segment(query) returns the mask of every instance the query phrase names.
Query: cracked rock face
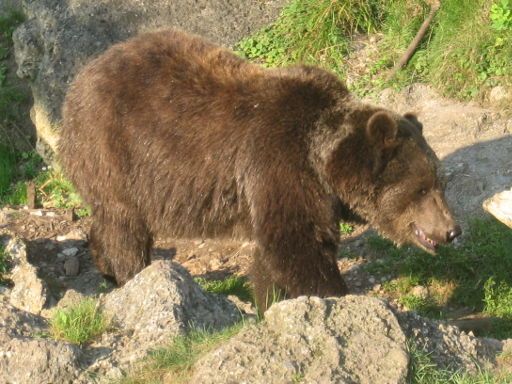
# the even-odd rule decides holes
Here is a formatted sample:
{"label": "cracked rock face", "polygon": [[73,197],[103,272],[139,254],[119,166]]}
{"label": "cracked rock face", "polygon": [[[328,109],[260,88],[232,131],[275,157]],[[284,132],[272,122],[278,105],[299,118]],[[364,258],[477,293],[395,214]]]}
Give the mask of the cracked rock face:
{"label": "cracked rock face", "polygon": [[28,261],[26,245],[23,241],[18,238],[14,237],[7,243],[6,251],[10,256],[14,264],[10,277],[14,285],[13,289],[10,293],[10,303],[14,306],[18,308],[32,313],[39,314],[47,302],[48,298],[48,291],[46,282],[39,278],[37,272],[37,268]]}
{"label": "cracked rock face", "polygon": [[247,328],[228,342],[199,361],[194,368],[193,383],[269,383],[273,382],[286,383],[298,382],[317,383],[383,383],[404,383],[408,372],[408,356],[406,350],[406,340],[395,316],[382,301],[372,298],[360,296],[348,296],[341,298],[320,299],[313,297],[284,301],[274,305],[265,313],[265,320],[260,324]]}
{"label": "cracked rock face", "polygon": [[266,0],[262,1],[244,0],[182,0],[178,1],[158,0],[102,0],[98,1],[80,0],[23,0],[22,4],[28,20],[16,30],[13,37],[18,76],[29,79],[34,99],[31,116],[38,133],[38,151],[48,159],[56,149],[60,124],[60,109],[67,88],[77,72],[90,58],[101,52],[114,43],[128,38],[139,32],[165,27],[174,26],[209,38],[226,46],[231,46],[241,39],[276,18],[286,0]]}
{"label": "cracked rock face", "polygon": [[0,302],[0,382],[5,383],[75,383],[74,379],[78,376],[80,367],[78,362],[81,352],[77,346],[36,336],[45,330],[44,318],[28,313],[5,303]]}
{"label": "cracked rock face", "polygon": [[191,328],[209,329],[214,330],[229,326],[240,320],[240,314],[236,306],[223,297],[204,292],[185,269],[178,264],[170,261],[159,260],[154,262],[138,274],[123,287],[112,292],[105,297],[103,303],[104,310],[123,331],[130,333],[129,343],[139,345],[143,344],[153,348],[155,345],[168,343],[171,338],[183,334]]}

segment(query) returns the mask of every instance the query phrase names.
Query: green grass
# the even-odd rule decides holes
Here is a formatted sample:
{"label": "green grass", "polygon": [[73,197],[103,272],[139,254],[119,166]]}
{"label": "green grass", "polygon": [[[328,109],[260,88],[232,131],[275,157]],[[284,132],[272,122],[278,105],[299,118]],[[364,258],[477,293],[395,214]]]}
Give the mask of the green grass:
{"label": "green grass", "polygon": [[197,329],[193,330],[186,335],[177,337],[169,347],[158,349],[150,353],[140,366],[135,369],[119,382],[122,384],[131,384],[162,383],[165,376],[165,382],[180,383],[186,383],[192,367],[199,358],[224,342],[239,332],[243,328],[243,323],[240,323],[217,332],[210,332],[205,330]]}
{"label": "green grass", "polygon": [[[40,202],[43,206],[55,208],[79,208],[83,206],[82,201],[71,182],[64,177],[61,172],[52,169],[40,173],[34,180],[37,188],[40,193]],[[87,210],[83,212],[86,213]]]}
{"label": "green grass", "polygon": [[8,170],[0,180],[0,206],[5,205],[19,206],[27,204],[27,182],[30,181],[34,182],[36,193],[36,204],[45,208],[51,208],[74,209],[78,217],[85,217],[91,214],[90,208],[86,207],[71,182],[64,177],[61,172],[45,166],[41,158],[34,152],[14,153],[2,155],[2,149],[0,146],[0,171],[4,168]]}
{"label": "green grass", "polygon": [[227,278],[222,280],[210,280],[203,278],[195,278],[194,280],[200,285],[202,289],[208,292],[219,294],[228,295],[235,295],[243,301],[250,302],[254,302],[253,293],[251,287],[246,278],[241,277],[237,276],[231,276]]}
{"label": "green grass", "polygon": [[249,59],[253,59],[268,66],[282,66],[299,62],[318,65],[328,68],[339,74],[344,74],[343,61],[349,47],[349,36],[357,32],[370,32],[375,31],[380,21],[383,0],[350,0],[342,1],[320,0],[293,0],[283,10],[281,15],[275,23],[261,30],[254,35],[241,41],[237,47],[241,55]]}
{"label": "green grass", "polygon": [[[481,0],[443,0],[440,8],[424,39],[406,67],[400,71],[392,82],[383,81],[385,70],[377,77],[366,76],[356,85],[366,93],[372,89],[390,85],[400,87],[416,82],[422,82],[432,84],[444,94],[466,100],[483,98],[492,87],[500,84],[512,86],[512,63],[509,59],[512,55],[512,0],[499,0],[495,1]],[[430,8],[423,0],[396,0],[390,2],[383,22],[380,29],[384,36],[380,49],[380,69],[389,68],[399,59],[416,33]]]}
{"label": "green grass", "polygon": [[388,70],[401,56],[414,37],[430,9],[429,1],[421,0],[362,0],[358,1],[304,0],[293,0],[284,9],[276,22],[238,43],[238,50],[242,56],[268,66],[284,66],[297,63],[304,63],[318,65],[335,72],[344,79],[346,72],[345,60],[351,48],[350,43],[356,33],[367,33],[380,32],[383,37],[379,43],[377,56],[369,59],[366,69],[351,86],[352,90],[360,95],[376,92],[387,86],[401,87],[416,82],[425,82],[433,85],[444,94],[462,99],[479,99],[485,96],[491,88],[499,84],[512,86],[512,0],[443,0],[439,9],[425,37],[406,67],[390,82],[387,78]]}
{"label": "green grass", "polygon": [[[512,268],[512,230],[493,219],[474,219],[470,224],[464,243],[459,247],[442,247],[435,257],[413,247],[396,248],[388,241],[378,237],[371,237],[368,242],[370,249],[382,258],[364,267],[372,274],[383,276],[393,276],[392,280],[383,285],[384,290],[407,306],[424,314],[442,316],[445,307],[466,307],[495,316],[503,320],[499,328],[501,337],[512,337],[512,276],[510,272]],[[429,290],[426,298],[413,297],[413,288],[420,285]]]}
{"label": "green grass", "polygon": [[16,165],[16,161],[14,152],[8,147],[0,144],[0,196],[4,195],[10,190],[12,182],[14,178],[15,169]]}
{"label": "green grass", "polygon": [[8,255],[5,250],[4,246],[0,243],[0,284],[2,284],[3,279],[4,281],[4,276],[8,271],[10,267],[9,263],[9,259]]}
{"label": "green grass", "polygon": [[96,300],[90,299],[85,299],[76,305],[65,309],[57,309],[53,315],[50,322],[51,328],[51,333],[54,338],[68,341],[77,344],[83,344],[102,334],[109,327],[109,320],[101,313]]}
{"label": "green grass", "polygon": [[10,122],[14,121],[19,117],[16,105],[25,100],[25,97],[14,87],[8,84],[7,77],[8,70],[6,60],[12,52],[12,34],[14,30],[24,19],[22,14],[17,11],[10,11],[0,15],[0,133],[4,133],[3,128]]}
{"label": "green grass", "polygon": [[476,373],[472,374],[460,371],[455,372],[437,367],[428,354],[421,350],[409,339],[408,346],[410,358],[409,373],[407,382],[410,384],[507,384],[512,382],[512,374],[503,372],[492,373],[491,371],[481,370]]}

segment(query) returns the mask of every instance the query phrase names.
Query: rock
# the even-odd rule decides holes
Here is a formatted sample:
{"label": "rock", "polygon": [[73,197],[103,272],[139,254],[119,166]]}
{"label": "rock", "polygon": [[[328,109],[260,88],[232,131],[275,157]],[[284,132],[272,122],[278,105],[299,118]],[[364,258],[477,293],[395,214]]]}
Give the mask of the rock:
{"label": "rock", "polygon": [[412,312],[398,312],[397,317],[404,332],[411,341],[415,344],[417,349],[421,350],[427,353],[434,363],[438,365],[440,369],[446,369],[476,372],[483,368],[494,366],[496,361],[496,349],[484,339],[480,339],[461,331],[456,327],[438,321],[426,319]]}
{"label": "rock", "polygon": [[320,299],[315,297],[303,297],[274,304],[265,314],[265,320],[259,324],[247,327],[222,346],[203,357],[195,365],[190,383],[289,383],[293,382],[316,383],[355,383],[368,384],[405,383],[408,370],[408,356],[406,350],[406,339],[394,315],[382,301],[364,296],[348,296],[341,298]]}
{"label": "rock", "polygon": [[59,308],[66,308],[70,307],[75,306],[86,298],[86,296],[79,292],[73,289],[67,289],[63,297],[59,300],[58,305]]}
{"label": "rock", "polygon": [[412,288],[410,293],[417,297],[421,298],[422,299],[426,299],[429,295],[428,288],[424,286],[419,285]]}
{"label": "rock", "polygon": [[15,265],[11,273],[10,278],[14,284],[13,288],[10,295],[10,303],[16,307],[32,313],[39,314],[44,307],[48,299],[48,291],[46,283],[37,276],[37,269],[27,260],[27,252],[25,243],[21,239],[13,238],[7,243],[6,250]]}
{"label": "rock", "polygon": [[226,46],[230,46],[257,29],[275,19],[286,0],[270,0],[264,1],[242,0],[237,1],[217,0],[184,0],[178,1],[156,0],[129,0],[125,1],[105,0],[94,2],[86,0],[78,0],[71,2],[64,0],[23,0],[23,6],[28,20],[15,31],[13,36],[18,76],[30,80],[34,102],[31,115],[39,136],[37,149],[46,159],[51,158],[57,144],[61,106],[67,87],[80,67],[93,55],[97,55],[115,42],[123,40],[139,32],[169,26],[175,26],[207,37]]}
{"label": "rock", "polygon": [[484,201],[483,206],[485,210],[509,227],[512,228],[512,189],[510,190],[504,191],[496,194]]}
{"label": "rock", "polygon": [[61,242],[70,240],[79,241],[86,241],[87,237],[86,233],[81,229],[73,229],[65,235],[60,235],[56,237],[56,241]]}
{"label": "rock", "polygon": [[[142,357],[151,349],[168,344],[173,337],[184,334],[192,328],[210,329],[215,330],[234,324],[240,320],[240,314],[236,306],[224,297],[204,292],[185,269],[178,264],[167,260],[159,260],[154,262],[129,281],[121,288],[115,290],[108,294],[102,299],[104,312],[112,319],[114,325],[122,331],[123,336],[116,339],[117,347],[110,358],[109,363],[124,369],[134,361]],[[107,334],[98,344],[110,349],[114,340]],[[96,365],[90,369],[99,369]]]}
{"label": "rock", "polygon": [[489,94],[489,102],[494,105],[496,104],[499,105],[504,102],[510,101],[511,99],[511,92],[504,86],[500,85],[492,88]]}
{"label": "rock", "polygon": [[78,248],[74,247],[70,247],[72,248],[67,248],[63,250],[62,249],[62,254],[64,254],[66,256],[71,257],[75,256],[78,252],[79,251]]}
{"label": "rock", "polygon": [[76,256],[69,256],[71,257],[67,257],[64,263],[64,267],[65,275],[70,277],[77,276],[79,272],[80,267],[79,258]]}
{"label": "rock", "polygon": [[78,362],[81,353],[78,347],[53,340],[32,337],[35,333],[40,332],[44,329],[44,320],[39,316],[33,315],[15,308],[7,304],[0,302],[0,382],[5,383],[27,384],[42,383],[79,383],[75,380],[78,375],[80,368]]}

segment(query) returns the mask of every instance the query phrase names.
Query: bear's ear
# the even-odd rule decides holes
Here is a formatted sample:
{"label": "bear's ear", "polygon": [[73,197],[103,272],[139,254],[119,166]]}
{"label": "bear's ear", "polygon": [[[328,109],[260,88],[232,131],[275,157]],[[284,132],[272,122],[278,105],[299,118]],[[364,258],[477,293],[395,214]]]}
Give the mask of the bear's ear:
{"label": "bear's ear", "polygon": [[404,118],[413,124],[418,130],[421,135],[423,132],[423,126],[421,122],[419,122],[419,121],[416,114],[414,113],[409,112],[405,114],[404,113]]}
{"label": "bear's ear", "polygon": [[367,124],[367,134],[368,138],[372,144],[376,145],[382,148],[393,146],[397,135],[398,129],[397,123],[389,113],[385,111],[380,111],[373,114],[370,118]]}

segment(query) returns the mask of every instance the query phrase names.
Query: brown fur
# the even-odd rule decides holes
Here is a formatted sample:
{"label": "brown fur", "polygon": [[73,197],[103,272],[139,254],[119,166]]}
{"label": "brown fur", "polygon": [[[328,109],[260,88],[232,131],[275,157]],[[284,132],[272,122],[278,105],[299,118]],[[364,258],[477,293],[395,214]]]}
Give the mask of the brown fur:
{"label": "brown fur", "polygon": [[413,226],[421,226],[431,238],[445,243],[447,232],[455,225],[446,207],[437,175],[435,156],[424,140],[414,115],[404,117],[355,101],[334,75],[319,69],[306,66],[269,70],[248,63],[229,52],[199,38],[177,31],[170,30],[146,34],[114,46],[84,68],[71,86],[64,105],[60,155],[63,167],[93,211],[90,248],[99,271],[123,284],[151,262],[149,254],[153,237],[159,233],[181,237],[250,236],[257,242],[253,273],[257,301],[264,310],[269,292],[275,289],[291,297],[304,294],[325,296],[346,294],[347,289],[336,264],[337,231],[341,206],[372,224],[382,233],[399,243],[415,242]]}

